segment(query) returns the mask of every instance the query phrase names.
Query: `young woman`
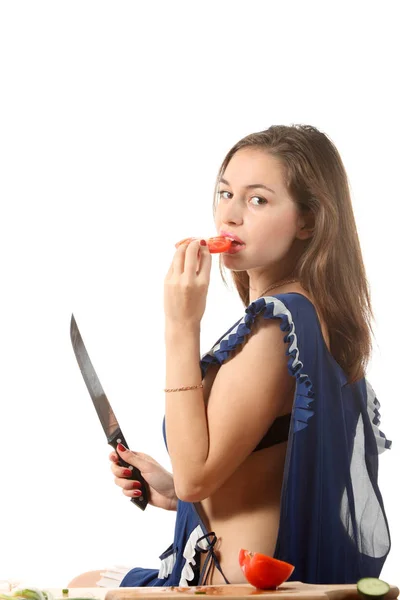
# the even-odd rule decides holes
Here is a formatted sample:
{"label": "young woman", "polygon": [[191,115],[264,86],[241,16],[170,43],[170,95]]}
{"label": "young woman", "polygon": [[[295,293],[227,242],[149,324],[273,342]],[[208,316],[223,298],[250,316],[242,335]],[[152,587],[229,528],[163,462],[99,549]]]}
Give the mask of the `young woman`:
{"label": "young woman", "polygon": [[[391,444],[379,430],[379,403],[364,376],[371,349],[371,304],[345,169],[332,141],[313,126],[278,126],[244,137],[227,154],[218,173],[215,198],[215,221],[218,234],[235,240],[230,250],[220,255],[220,266],[229,269],[245,309],[241,317],[200,360],[200,329],[210,279],[211,255],[203,240],[194,240],[177,248],[165,280],[166,404],[163,433],[172,465],[173,476],[149,456],[119,448],[117,453],[128,463],[139,468],[150,489],[150,504],[177,512],[174,541],[162,555],[159,569],[135,568],[120,576],[120,586],[159,586],[237,583],[246,582],[237,560],[240,548],[261,552],[296,565],[291,579],[312,583],[352,583],[365,576],[378,576],[391,546],[389,530],[377,481],[378,454]],[[110,456],[116,483],[126,496],[140,495],[140,483],[128,481],[124,469],[116,464],[119,457],[113,452]]]}

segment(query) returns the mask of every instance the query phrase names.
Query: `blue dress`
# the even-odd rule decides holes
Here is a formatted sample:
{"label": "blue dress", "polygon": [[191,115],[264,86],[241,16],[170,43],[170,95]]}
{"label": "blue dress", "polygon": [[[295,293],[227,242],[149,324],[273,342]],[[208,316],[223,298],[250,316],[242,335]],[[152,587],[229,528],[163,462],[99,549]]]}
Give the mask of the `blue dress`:
{"label": "blue dress", "polygon": [[[365,378],[348,385],[346,375],[326,347],[314,305],[304,296],[295,292],[258,298],[246,308],[244,316],[231,327],[201,359],[200,364],[203,378],[210,364],[223,364],[235,347],[247,340],[256,318],[280,319],[280,329],[284,331],[289,373],[296,378],[296,383],[284,471],[279,528],[274,557],[295,565],[291,580],[317,584],[354,583],[363,577],[378,577],[390,549],[390,534],[378,482],[378,455],[392,445],[380,430],[379,403],[369,382]],[[152,586],[189,586],[207,583],[208,570],[213,561],[224,577],[213,549],[219,532],[207,532],[194,503],[178,500],[174,541],[160,556],[160,569],[135,568],[128,572],[121,582],[121,587]],[[208,553],[203,571],[199,573],[200,556],[201,552]],[[167,446],[164,417],[163,434]]]}

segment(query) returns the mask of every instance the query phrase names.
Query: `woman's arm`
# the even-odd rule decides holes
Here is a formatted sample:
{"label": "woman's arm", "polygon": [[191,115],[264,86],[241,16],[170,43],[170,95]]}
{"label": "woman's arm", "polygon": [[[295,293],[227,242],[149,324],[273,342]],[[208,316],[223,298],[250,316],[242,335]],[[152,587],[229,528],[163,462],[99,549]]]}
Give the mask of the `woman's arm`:
{"label": "woman's arm", "polygon": [[[206,409],[202,388],[166,393],[166,422],[167,444],[172,465],[176,495],[182,500],[197,502],[209,496],[227,480],[251,453],[275,419],[287,406],[293,394],[293,380],[287,369],[286,347],[283,340],[285,333],[281,331],[278,321],[260,319],[253,325],[251,334],[237,355],[223,363],[219,370],[212,387]],[[165,281],[164,305],[166,318],[166,388],[176,388],[201,384],[200,356],[200,324],[205,308],[211,268],[211,257],[206,245],[201,247],[198,241],[193,241],[187,246],[178,247]]]}
{"label": "woman's arm", "polygon": [[[166,360],[166,389],[201,384],[200,354],[200,324],[205,309],[211,269],[211,256],[205,241],[196,240],[186,245],[182,245],[177,249],[165,280],[164,293]],[[165,418],[168,450],[172,465],[175,488],[178,498],[184,499],[188,492],[188,488],[192,489],[192,475],[203,468],[208,452],[208,442],[207,423],[202,389],[166,393]]]}
{"label": "woman's arm", "polygon": [[178,498],[175,494],[175,497],[171,502],[170,508],[167,510],[173,511],[177,511],[177,508]]}
{"label": "woman's arm", "polygon": [[[166,430],[168,450],[173,468],[175,488],[178,498],[184,499],[192,485],[192,478],[191,474],[200,472],[203,468],[207,458],[209,445],[207,419],[202,388],[198,389],[165,393],[165,410]],[[175,388],[194,385],[201,383],[200,355],[200,326],[186,327],[167,324],[165,337],[166,345],[166,388]]]}
{"label": "woman's arm", "polygon": [[[197,502],[212,495],[238,468],[252,452],[278,415],[291,410],[295,385],[295,380],[288,372],[286,351],[287,347],[284,341],[285,332],[280,329],[279,321],[259,319],[253,326],[251,334],[240,350],[222,364],[215,378],[206,408],[202,389],[170,393],[166,393],[166,428],[168,445],[177,496],[184,501]],[[200,381],[201,375],[199,360],[199,331],[187,329],[181,331],[171,328],[167,335],[167,386],[194,385]]]}

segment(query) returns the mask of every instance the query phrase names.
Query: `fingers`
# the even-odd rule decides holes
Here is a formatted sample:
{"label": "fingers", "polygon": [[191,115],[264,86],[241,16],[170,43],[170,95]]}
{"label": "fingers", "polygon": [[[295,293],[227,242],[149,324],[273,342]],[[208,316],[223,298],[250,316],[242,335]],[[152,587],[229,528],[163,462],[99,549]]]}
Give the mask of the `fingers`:
{"label": "fingers", "polygon": [[134,497],[136,498],[141,496],[142,495],[142,491],[140,490],[136,490],[136,489],[134,490],[123,490],[123,494],[128,497]]}
{"label": "fingers", "polygon": [[120,443],[119,442],[116,449],[117,453],[124,461],[133,466],[137,466],[137,453],[134,452],[130,450],[124,446]]}
{"label": "fingers", "polygon": [[196,274],[199,261],[199,256],[201,248],[200,244],[200,240],[193,240],[188,246],[184,247],[185,252],[184,269],[185,273],[189,276],[193,276]]}
{"label": "fingers", "polygon": [[[122,476],[122,474],[129,477],[131,473],[132,467],[139,467],[138,462],[137,454],[124,447],[122,444],[118,444],[117,448],[117,452],[114,451],[110,453],[109,458],[112,463],[111,468],[112,472],[116,475]],[[118,465],[121,457],[125,463],[128,463],[129,467]]]}
{"label": "fingers", "polygon": [[112,462],[117,463],[119,459],[118,455],[117,455],[114,451],[110,453],[109,458]]}
{"label": "fingers", "polygon": [[138,497],[142,495],[142,487],[139,481],[132,480],[128,480],[121,478],[116,477],[114,480],[117,485],[122,488],[123,494],[128,497]]}
{"label": "fingers", "polygon": [[115,476],[114,479],[115,484],[122,489],[124,495],[131,497],[137,497],[141,495],[142,491],[142,486],[140,481],[130,479],[132,473],[130,469],[112,464],[111,466],[111,470]]}
{"label": "fingers", "polygon": [[190,276],[201,275],[210,271],[211,265],[211,256],[207,244],[202,245],[200,239],[194,239],[189,243],[180,245],[176,251],[171,267],[166,276],[170,276],[172,273],[180,275],[184,272]]}
{"label": "fingers", "polygon": [[119,467],[112,465],[111,469],[114,475],[115,475],[114,480],[117,485],[125,490],[141,489],[141,482],[136,480],[130,479],[132,475],[131,470],[123,467]]}
{"label": "fingers", "polygon": [[205,245],[201,245],[200,266],[198,274],[205,282],[209,283],[212,263],[212,258],[207,244]]}
{"label": "fingers", "polygon": [[190,246],[197,243],[194,241],[187,244],[183,244],[179,246],[175,253],[172,263],[172,274],[180,274],[184,271],[185,265],[185,258],[187,250]]}
{"label": "fingers", "polygon": [[[141,491],[142,487],[140,482],[136,480],[133,480],[127,479],[123,476],[119,477],[118,476],[114,478],[114,480],[115,484],[119,487],[123,489],[123,491],[127,491],[131,492],[136,490],[137,491]],[[128,494],[131,495],[133,494]]]}
{"label": "fingers", "polygon": [[[111,470],[114,475],[114,481],[117,486],[121,487],[124,495],[128,497],[140,497],[142,494],[142,486],[140,481],[130,479],[132,476],[132,467],[128,468],[123,466],[118,465],[119,455],[113,451],[109,456],[109,458],[112,463],[110,466]],[[117,451],[121,453],[125,462],[131,463],[135,453],[127,449],[121,450],[117,447]]]}

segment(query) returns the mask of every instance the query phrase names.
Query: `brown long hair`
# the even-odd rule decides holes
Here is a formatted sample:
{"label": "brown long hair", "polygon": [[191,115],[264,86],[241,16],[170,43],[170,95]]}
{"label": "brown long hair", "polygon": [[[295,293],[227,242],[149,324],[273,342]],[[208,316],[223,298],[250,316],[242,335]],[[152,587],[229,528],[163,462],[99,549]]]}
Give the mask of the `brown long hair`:
{"label": "brown long hair", "polygon": [[[218,173],[214,196],[214,216],[217,205],[219,181],[234,154],[240,149],[247,147],[255,147],[266,151],[280,162],[283,170],[286,187],[301,214],[312,214],[314,221],[313,235],[307,242],[304,250],[298,260],[294,273],[305,290],[311,294],[317,305],[318,310],[328,327],[331,353],[348,377],[348,382],[352,383],[364,377],[372,347],[371,339],[373,314],[369,289],[353,212],[347,174],[338,151],[327,135],[310,125],[274,125],[263,131],[247,135],[231,148],[224,159]],[[246,271],[232,271],[233,281],[245,306],[249,305],[249,277]],[[225,284],[224,269],[220,255],[220,271]]]}

